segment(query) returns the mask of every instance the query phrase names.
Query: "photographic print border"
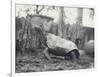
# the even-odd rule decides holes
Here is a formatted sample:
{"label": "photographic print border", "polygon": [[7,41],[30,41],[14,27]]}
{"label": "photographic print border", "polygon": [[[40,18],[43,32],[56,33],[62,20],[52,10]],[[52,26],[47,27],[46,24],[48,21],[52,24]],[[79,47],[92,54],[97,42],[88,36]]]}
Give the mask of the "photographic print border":
{"label": "photographic print border", "polygon": [[[56,2],[52,1],[53,0],[45,1],[47,0],[42,0],[38,2],[37,0],[15,0],[17,1],[13,0],[11,3],[11,8],[12,8],[11,12],[12,10],[11,14],[12,12],[11,17],[11,39],[12,37],[11,42],[11,56],[12,54],[11,61],[11,73],[13,77],[15,76],[15,77],[19,76],[17,77],[21,76],[19,77],[30,76],[41,74],[42,76],[43,74],[47,75],[53,73],[55,74],[56,73],[57,75],[58,71],[52,72],[38,72],[34,73],[36,72],[30,73],[18,73],[20,74],[16,73],[15,72],[15,14],[16,16],[15,12],[16,8],[15,10],[15,5],[18,4],[29,4],[33,5],[31,4],[35,5],[39,4],[37,5],[50,5],[59,6],[74,7],[90,8],[94,8],[95,10],[95,7],[93,6],[87,6],[86,4],[86,6],[79,4],[81,5],[76,4],[72,4],[68,3],[67,5],[67,2],[63,3],[65,2],[60,3],[62,2],[58,3],[60,2],[57,3],[57,1],[57,0],[56,1]],[[67,70],[61,71],[59,72],[66,73],[67,72],[71,74],[73,72],[80,72],[80,71],[84,72],[88,71],[86,72],[91,71],[92,71],[96,68],[91,69],[93,70],[89,69],[83,70],[69,70],[71,71]]]}

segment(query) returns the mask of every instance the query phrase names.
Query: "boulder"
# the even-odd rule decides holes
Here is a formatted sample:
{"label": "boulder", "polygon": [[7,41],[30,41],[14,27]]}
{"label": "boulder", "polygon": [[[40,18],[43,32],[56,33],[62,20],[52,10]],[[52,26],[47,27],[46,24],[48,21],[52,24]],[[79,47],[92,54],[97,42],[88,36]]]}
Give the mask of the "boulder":
{"label": "boulder", "polygon": [[88,41],[86,44],[85,42],[84,49],[86,54],[90,56],[94,56],[94,40],[92,40]]}

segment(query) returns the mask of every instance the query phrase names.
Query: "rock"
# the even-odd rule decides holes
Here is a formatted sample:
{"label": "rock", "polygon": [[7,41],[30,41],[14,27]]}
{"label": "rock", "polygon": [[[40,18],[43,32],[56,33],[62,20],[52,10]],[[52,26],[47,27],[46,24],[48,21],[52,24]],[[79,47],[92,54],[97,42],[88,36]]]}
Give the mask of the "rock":
{"label": "rock", "polygon": [[94,40],[92,40],[88,41],[86,44],[85,42],[84,49],[86,54],[90,56],[94,56]]}

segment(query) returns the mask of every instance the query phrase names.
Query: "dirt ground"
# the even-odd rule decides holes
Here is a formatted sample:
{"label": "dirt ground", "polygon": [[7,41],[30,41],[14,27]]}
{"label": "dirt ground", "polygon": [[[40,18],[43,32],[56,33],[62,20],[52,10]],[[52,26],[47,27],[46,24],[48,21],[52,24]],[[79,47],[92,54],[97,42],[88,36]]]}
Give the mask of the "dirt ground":
{"label": "dirt ground", "polygon": [[34,53],[34,56],[32,53],[30,57],[30,55],[26,56],[27,55],[22,56],[18,56],[16,59],[16,64],[15,68],[16,68],[15,72],[17,73],[21,73],[26,72],[24,73],[29,72],[38,72],[47,71],[51,71],[66,70],[71,70],[86,69],[93,68],[94,66],[94,58],[93,57],[85,56],[87,55],[80,56],[80,61],[79,59],[77,63],[76,63],[69,60],[64,60],[64,58],[63,57],[59,57],[57,56],[51,55],[52,59],[52,61],[47,60],[42,53],[38,54],[37,57]]}

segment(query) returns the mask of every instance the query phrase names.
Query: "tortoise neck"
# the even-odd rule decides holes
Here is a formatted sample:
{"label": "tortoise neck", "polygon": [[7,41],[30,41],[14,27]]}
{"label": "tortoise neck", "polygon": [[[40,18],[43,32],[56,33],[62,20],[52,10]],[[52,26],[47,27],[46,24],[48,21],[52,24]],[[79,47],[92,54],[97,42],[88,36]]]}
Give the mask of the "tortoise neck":
{"label": "tortoise neck", "polygon": [[36,28],[36,30],[39,35],[40,42],[43,46],[48,47],[46,43],[47,39],[47,35],[48,33],[43,30],[39,28]]}

